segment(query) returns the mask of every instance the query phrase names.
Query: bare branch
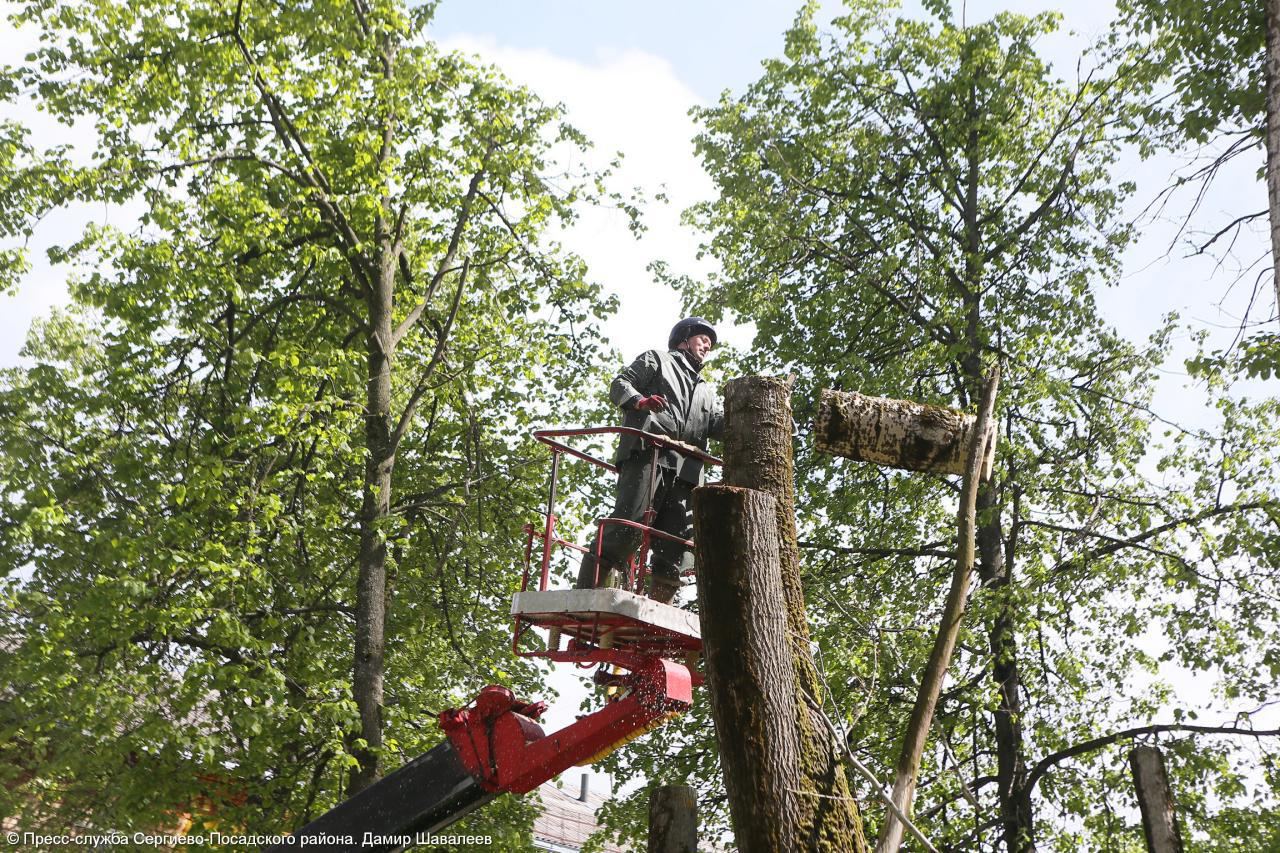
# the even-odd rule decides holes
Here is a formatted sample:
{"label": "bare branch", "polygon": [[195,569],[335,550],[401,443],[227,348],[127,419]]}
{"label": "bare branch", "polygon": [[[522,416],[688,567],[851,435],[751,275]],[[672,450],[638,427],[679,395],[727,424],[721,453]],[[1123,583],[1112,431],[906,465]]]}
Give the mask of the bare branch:
{"label": "bare branch", "polygon": [[1230,231],[1257,219],[1268,216],[1268,211],[1264,210],[1240,216],[1215,233],[1204,243],[1196,247],[1194,254],[1198,255],[1206,252],[1209,248]]}
{"label": "bare branch", "polygon": [[1182,732],[1208,734],[1226,734],[1256,737],[1280,737],[1280,729],[1258,730],[1233,726],[1206,726],[1186,724],[1157,724],[1128,729],[1082,742],[1049,755],[1037,762],[1028,775],[1025,789],[1029,792],[1048,771],[1065,760],[1104,748],[1117,742],[1143,735],[1170,732]]}

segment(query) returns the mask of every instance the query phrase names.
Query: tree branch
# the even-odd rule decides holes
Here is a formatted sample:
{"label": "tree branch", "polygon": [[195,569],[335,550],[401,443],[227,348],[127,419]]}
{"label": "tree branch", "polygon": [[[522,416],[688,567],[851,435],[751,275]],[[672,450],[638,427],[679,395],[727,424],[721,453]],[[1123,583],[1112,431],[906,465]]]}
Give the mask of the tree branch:
{"label": "tree branch", "polygon": [[1205,253],[1209,248],[1231,230],[1244,225],[1254,220],[1268,216],[1268,210],[1263,210],[1252,213],[1243,215],[1237,218],[1212,235],[1207,241],[1196,247],[1195,254],[1197,255]]}
{"label": "tree branch", "polygon": [[231,34],[250,72],[251,79],[270,115],[272,124],[286,148],[295,150],[307,167],[301,174],[283,170],[304,186],[317,191],[313,197],[322,214],[333,224],[344,246],[347,261],[361,278],[367,291],[372,291],[372,274],[357,248],[361,241],[340,209],[332,199],[332,190],[302,137],[279,101],[268,87],[242,34],[242,20],[244,0],[238,0],[234,15],[234,25]]}
{"label": "tree branch", "polygon": [[455,321],[466,282],[470,263],[469,259],[464,261],[457,287],[448,317],[438,336],[436,346],[431,359],[419,380],[402,414],[390,439],[390,447],[394,450],[399,444],[416,408],[427,388],[431,377],[442,360],[452,327]]}
{"label": "tree branch", "polygon": [[[873,277],[869,282],[874,289],[891,302],[905,315],[916,323],[921,330],[941,343],[949,345],[956,343],[956,337],[949,329],[922,315],[902,298],[887,287],[875,281]],[[843,252],[821,238],[815,241],[815,250],[830,260],[840,263],[850,269],[858,269],[857,265],[849,265]],[[874,242],[879,243],[869,232],[865,232]]]}
{"label": "tree branch", "polygon": [[848,555],[884,557],[898,556],[917,557],[933,557],[947,559],[956,557],[954,551],[940,549],[941,543],[931,544],[916,548],[880,548],[837,546],[807,541],[799,541],[798,547],[808,550],[819,550]]}
{"label": "tree branch", "polygon": [[[1026,169],[1007,194],[988,216],[982,218],[984,224],[989,221],[1008,206],[1011,201],[1021,192],[1035,172],[1036,167],[1043,163],[1056,142],[1061,138],[1069,126],[1071,117],[1076,115],[1083,99],[1086,89],[1092,81],[1095,72],[1091,71],[1084,81],[1079,83],[1073,101],[1062,113],[1060,119],[1036,155],[1030,159]],[[1091,110],[1079,110],[1082,117]],[[1090,107],[1098,103],[1095,98]]]}
{"label": "tree branch", "polygon": [[1215,507],[1190,516],[1172,520],[1127,538],[1122,538],[1085,529],[1078,529],[1031,519],[1024,519],[1023,524],[1068,533],[1090,536],[1107,542],[1108,544],[1078,557],[1073,558],[1055,566],[1055,571],[1064,570],[1074,565],[1106,556],[1128,547],[1137,547],[1151,550],[1141,544],[1161,534],[1187,525],[1196,524],[1218,516],[1255,510],[1274,508],[1280,505],[1273,501],[1254,501]]}
{"label": "tree branch", "polygon": [[[398,326],[393,333],[390,344],[393,349],[409,330],[413,328],[428,305],[445,276],[451,271],[462,236],[469,221],[473,203],[486,172],[490,157],[497,146],[496,140],[490,139],[480,167],[470,180],[468,189],[461,203],[459,213],[453,229],[445,256],[441,261],[422,299]],[[406,263],[401,265],[401,272],[409,285],[410,271]],[[466,275],[464,263],[463,280]]]}
{"label": "tree branch", "polygon": [[296,249],[313,242],[324,236],[333,234],[327,225],[326,227],[314,229],[288,242],[270,248],[258,247],[243,252],[235,256],[236,263],[246,263],[269,255],[279,250],[289,250]]}
{"label": "tree branch", "polygon": [[1075,159],[1084,145],[1083,135],[1077,141],[1061,171],[1054,186],[1035,210],[984,254],[984,261],[990,262],[1006,251],[1010,245],[1016,242],[1034,226],[1057,202],[1066,190],[1068,180],[1074,172]]}
{"label": "tree branch", "polygon": [[1280,729],[1259,730],[1229,726],[1206,726],[1186,724],[1156,724],[1123,730],[1109,735],[1088,740],[1051,754],[1040,760],[1032,769],[1028,776],[1025,786],[1026,791],[1030,792],[1044,775],[1058,764],[1068,759],[1109,746],[1117,742],[1146,734],[1157,734],[1165,732],[1183,732],[1207,734],[1229,734],[1256,737],[1273,737],[1280,736]]}

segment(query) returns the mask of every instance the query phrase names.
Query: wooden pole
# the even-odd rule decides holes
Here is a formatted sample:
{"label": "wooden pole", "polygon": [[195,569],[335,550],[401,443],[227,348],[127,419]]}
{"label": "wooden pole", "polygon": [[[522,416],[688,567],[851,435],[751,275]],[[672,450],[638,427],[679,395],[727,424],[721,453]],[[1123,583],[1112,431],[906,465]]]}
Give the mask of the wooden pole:
{"label": "wooden pole", "polygon": [[[852,796],[840,757],[840,751],[821,711],[824,693],[811,650],[797,542],[795,511],[791,380],[753,376],[736,379],[726,384],[726,422],[723,472],[725,485],[765,491],[775,498],[776,537],[786,620],[785,635],[774,640],[788,647],[795,681],[788,711],[797,735],[801,774],[794,798],[796,836],[785,849],[862,853],[867,850],[860,812]],[[722,617],[715,611],[700,608],[703,630]],[[695,533],[700,558],[704,545]],[[707,583],[699,574],[699,591]]]}
{"label": "wooden pole", "polygon": [[[1000,374],[998,365],[993,369],[984,386],[978,414],[970,438],[957,522],[957,555],[952,580],[937,633],[903,740],[896,767],[892,800],[903,814],[910,816],[920,766],[928,734],[959,633],[974,565],[977,496],[988,445],[995,445],[991,427]],[[876,853],[897,853],[903,841],[904,825],[891,810],[886,816],[876,847]]]}
{"label": "wooden pole", "polygon": [[1153,746],[1135,746],[1129,755],[1129,759],[1142,817],[1148,853],[1182,853],[1183,847],[1171,790],[1168,781],[1161,750]]}
{"label": "wooden pole", "polygon": [[693,788],[687,785],[664,785],[653,789],[650,794],[649,815],[648,853],[696,853],[698,828],[696,794]]}

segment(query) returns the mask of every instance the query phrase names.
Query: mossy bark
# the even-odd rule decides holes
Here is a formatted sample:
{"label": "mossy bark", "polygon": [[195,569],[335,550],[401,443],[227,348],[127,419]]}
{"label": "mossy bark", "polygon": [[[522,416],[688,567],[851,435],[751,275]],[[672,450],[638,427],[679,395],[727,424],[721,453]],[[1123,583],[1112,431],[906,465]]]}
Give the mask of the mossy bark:
{"label": "mossy bark", "polygon": [[[965,473],[968,452],[976,434],[976,418],[972,415],[944,407],[910,401],[867,396],[859,393],[823,390],[815,426],[816,448],[826,453],[908,470],[957,475]],[[981,460],[983,478],[989,477],[994,457],[995,444],[991,442]]]}
{"label": "mossy bark", "polygon": [[[821,715],[822,684],[812,654],[801,575],[795,516],[793,429],[790,380],[755,376],[736,379],[726,385],[726,428],[724,442],[724,484],[768,492],[775,500],[776,533],[787,631],[775,641],[788,643],[795,683],[787,712],[794,722],[800,756],[800,777],[793,796],[795,836],[785,850],[867,851],[860,812],[839,759],[840,750]],[[719,618],[703,609],[703,624]]]}
{"label": "mossy bark", "polygon": [[763,492],[723,486],[709,486],[694,492],[694,515],[699,611],[702,616],[703,650],[712,712],[720,745],[720,757],[737,845],[745,853],[791,850],[797,837],[795,793],[803,782],[800,749],[793,704],[796,691],[793,666],[785,640],[786,628],[773,497]]}

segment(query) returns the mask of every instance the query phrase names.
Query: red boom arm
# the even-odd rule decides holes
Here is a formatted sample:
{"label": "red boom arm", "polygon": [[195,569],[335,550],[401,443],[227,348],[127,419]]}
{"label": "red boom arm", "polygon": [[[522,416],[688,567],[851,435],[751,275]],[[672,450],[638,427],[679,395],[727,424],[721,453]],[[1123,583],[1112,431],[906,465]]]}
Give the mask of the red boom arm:
{"label": "red boom arm", "polygon": [[672,715],[688,709],[692,703],[692,683],[687,667],[661,658],[614,652],[618,663],[633,669],[621,682],[627,691],[624,697],[548,736],[535,721],[545,709],[545,703],[521,703],[508,688],[490,685],[482,690],[470,707],[442,712],[438,718],[463,764],[488,792],[526,793],[574,765],[593,762]]}

